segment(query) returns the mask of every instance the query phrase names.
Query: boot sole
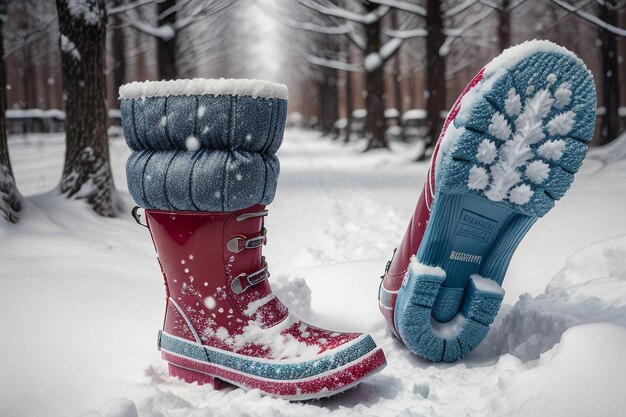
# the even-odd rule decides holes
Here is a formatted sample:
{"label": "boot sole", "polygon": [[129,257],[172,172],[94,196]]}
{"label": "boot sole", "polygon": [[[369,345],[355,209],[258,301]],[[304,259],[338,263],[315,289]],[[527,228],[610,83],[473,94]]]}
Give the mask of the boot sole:
{"label": "boot sole", "polygon": [[[374,342],[369,336],[363,336],[344,348],[331,351],[316,359],[305,361],[268,360],[261,358],[244,357],[231,352],[205,346],[164,333],[160,336],[160,347],[162,358],[168,362],[170,376],[183,380],[189,383],[210,384],[216,389],[226,388],[229,384],[248,390],[257,389],[266,395],[293,401],[301,401],[329,397],[348,390],[383,369],[387,365],[384,354],[381,348],[370,348]],[[278,374],[281,378],[272,378]],[[249,369],[251,373],[242,370]]]}
{"label": "boot sole", "polygon": [[431,216],[418,252],[411,265],[397,297],[394,319],[400,337],[413,352],[429,360],[452,362],[465,356],[480,344],[499,310],[504,294],[501,285],[511,258],[520,241],[538,218],[546,214],[567,191],[586,154],[587,142],[592,138],[595,122],[595,90],[592,79],[583,63],[566,50],[556,46],[533,51],[521,44],[510,56],[519,56],[512,64],[501,60],[502,67],[486,76],[463,99],[460,113],[445,133],[441,144],[449,147],[449,153],[441,155]]}

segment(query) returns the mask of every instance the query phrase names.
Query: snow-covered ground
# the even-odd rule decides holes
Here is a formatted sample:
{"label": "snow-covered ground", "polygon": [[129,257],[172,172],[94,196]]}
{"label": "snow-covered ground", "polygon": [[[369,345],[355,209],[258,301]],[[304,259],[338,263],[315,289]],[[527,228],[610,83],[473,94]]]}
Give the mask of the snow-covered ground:
{"label": "snow-covered ground", "polygon": [[[51,192],[60,177],[64,147],[62,135],[13,136],[8,141],[19,188],[29,198],[21,223],[16,226],[0,223],[0,330],[2,334],[0,409],[1,417],[100,417],[131,417],[135,405],[141,416],[309,416],[329,415],[422,416],[619,416],[626,410],[626,360],[623,353],[626,342],[626,164],[613,150],[588,159],[568,195],[530,231],[513,258],[505,283],[505,303],[486,341],[466,359],[454,364],[431,364],[417,358],[390,336],[376,307],[379,278],[412,213],[428,165],[411,163],[412,149],[397,145],[393,152],[358,153],[360,144],[344,146],[307,131],[288,130],[280,154],[282,170],[276,201],[269,207],[267,256],[275,290],[297,313],[315,324],[342,330],[369,332],[386,351],[388,367],[356,389],[325,401],[289,403],[236,389],[217,391],[208,386],[187,385],[167,377],[156,347],[156,331],[162,323],[164,300],[162,281],[148,233],[128,216],[115,219],[98,218],[80,202],[66,200]],[[116,182],[130,208],[133,204],[125,190],[124,165],[128,152],[122,139],[111,142],[112,164]]]}

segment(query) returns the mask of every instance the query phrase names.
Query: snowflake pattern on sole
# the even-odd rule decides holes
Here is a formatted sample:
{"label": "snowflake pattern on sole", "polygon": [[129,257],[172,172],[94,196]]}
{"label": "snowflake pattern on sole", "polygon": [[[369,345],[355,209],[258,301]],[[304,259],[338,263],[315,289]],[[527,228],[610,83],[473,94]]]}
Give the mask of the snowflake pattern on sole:
{"label": "snowflake pattern on sole", "polygon": [[[498,152],[495,142],[485,138],[479,145],[475,157],[483,166],[474,165],[471,169],[467,185],[470,190],[484,190],[484,195],[492,201],[502,201],[506,199],[512,203],[519,205],[527,204],[534,193],[530,183],[538,185],[549,177],[550,168],[545,160],[559,161],[565,142],[560,139],[547,140],[546,138],[557,136],[565,136],[571,132],[575,122],[575,113],[570,110],[558,114],[548,121],[546,117],[554,109],[560,109],[570,102],[571,92],[566,84],[558,87],[554,95],[547,89],[538,91],[521,106],[520,96],[514,88],[509,89],[505,103],[505,115],[496,110],[488,129],[488,133],[504,143]],[[556,80],[555,74],[551,73],[547,78],[548,82]],[[542,143],[538,148],[532,149],[537,143]]]}

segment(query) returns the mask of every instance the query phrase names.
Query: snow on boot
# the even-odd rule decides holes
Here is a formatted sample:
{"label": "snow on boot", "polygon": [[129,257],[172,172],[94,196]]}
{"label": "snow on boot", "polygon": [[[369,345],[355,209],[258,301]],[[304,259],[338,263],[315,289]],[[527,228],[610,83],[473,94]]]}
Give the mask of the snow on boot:
{"label": "snow on boot", "polygon": [[382,351],[368,335],[327,331],[307,324],[294,317],[271,291],[268,268],[262,253],[265,237],[264,218],[268,213],[265,206],[273,200],[279,168],[275,154],[282,141],[287,105],[286,86],[262,81],[220,79],[133,83],[121,87],[120,92],[123,125],[126,139],[133,152],[126,165],[130,194],[145,210],[136,208],[133,213],[136,219],[149,228],[165,280],[167,304],[163,330],[159,335],[159,347],[172,375],[188,382],[209,383],[219,388],[223,381],[247,389],[257,389],[268,395],[294,400],[326,397],[347,390],[383,368],[386,362]]}
{"label": "snow on boot", "polygon": [[467,355],[485,338],[502,302],[504,291],[501,286],[511,258],[520,241],[537,219],[545,215],[566,192],[582,162],[595,128],[596,95],[593,79],[583,62],[567,49],[546,41],[529,41],[506,50],[480,71],[465,89],[448,115],[433,154],[429,173],[413,216],[402,242],[387,266],[379,292],[379,307],[391,330],[415,353],[429,360],[452,362]]}

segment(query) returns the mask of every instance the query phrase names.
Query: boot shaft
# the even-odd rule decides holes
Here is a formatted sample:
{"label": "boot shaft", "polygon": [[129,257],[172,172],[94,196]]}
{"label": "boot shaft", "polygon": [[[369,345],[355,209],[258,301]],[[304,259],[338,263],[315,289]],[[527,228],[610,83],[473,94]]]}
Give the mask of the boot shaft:
{"label": "boot shaft", "polygon": [[248,209],[231,212],[183,212],[146,210],[147,222],[164,276],[168,304],[164,327],[168,333],[191,340],[199,338],[204,342],[211,340],[214,345],[219,343],[220,329],[227,329],[230,335],[241,333],[250,320],[270,327],[283,320],[288,314],[286,307],[273,295],[266,279],[270,276],[262,254],[262,247],[265,241],[264,217],[267,213],[264,206],[258,205]]}

